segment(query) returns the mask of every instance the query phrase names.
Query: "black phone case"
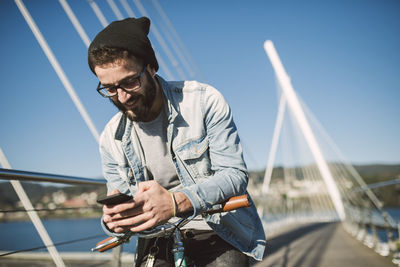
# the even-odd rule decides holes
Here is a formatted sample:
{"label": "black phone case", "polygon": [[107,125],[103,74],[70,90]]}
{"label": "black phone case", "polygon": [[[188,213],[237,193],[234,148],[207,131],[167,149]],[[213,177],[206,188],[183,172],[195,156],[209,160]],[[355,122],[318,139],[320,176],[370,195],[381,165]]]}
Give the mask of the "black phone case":
{"label": "black phone case", "polygon": [[132,199],[132,197],[128,195],[121,193],[116,194],[107,196],[102,196],[97,199],[97,201],[99,204],[108,205],[114,205],[122,203]]}

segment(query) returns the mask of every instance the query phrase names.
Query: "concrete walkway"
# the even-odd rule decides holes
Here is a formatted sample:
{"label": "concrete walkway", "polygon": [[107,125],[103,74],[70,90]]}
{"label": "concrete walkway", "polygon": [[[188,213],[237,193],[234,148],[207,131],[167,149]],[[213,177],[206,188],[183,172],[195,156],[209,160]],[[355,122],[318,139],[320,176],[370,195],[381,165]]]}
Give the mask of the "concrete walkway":
{"label": "concrete walkway", "polygon": [[307,225],[277,236],[267,241],[267,249],[264,261],[253,266],[260,267],[323,267],[392,267],[397,266],[392,263],[390,258],[381,256],[371,249],[365,246],[345,231],[340,223],[319,223],[317,224]]}

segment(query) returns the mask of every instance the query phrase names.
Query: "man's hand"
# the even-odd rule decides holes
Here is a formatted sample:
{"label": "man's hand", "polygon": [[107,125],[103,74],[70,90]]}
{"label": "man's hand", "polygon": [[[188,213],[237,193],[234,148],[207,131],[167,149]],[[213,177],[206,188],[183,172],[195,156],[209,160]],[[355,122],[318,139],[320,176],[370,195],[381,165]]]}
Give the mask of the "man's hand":
{"label": "man's hand", "polygon": [[[164,188],[155,181],[145,181],[138,184],[138,192],[133,200],[113,206],[103,206],[103,212],[104,214],[103,219],[109,229],[114,232],[119,233],[129,230],[135,232],[143,231],[163,223],[173,216],[174,204],[170,192]],[[175,193],[175,197],[178,211],[186,211],[191,209],[191,205],[190,202],[183,193]],[[109,193],[112,194],[118,193],[118,189]]]}
{"label": "man's hand", "polygon": [[[103,208],[103,220],[109,230],[118,233],[127,231],[127,229],[118,226],[116,222],[118,222],[118,220],[123,218],[123,212],[127,210],[130,210],[130,214],[134,213],[133,209],[134,207],[133,199],[126,202],[120,204],[114,205],[104,205]],[[120,193],[119,190],[115,189],[110,192],[106,195],[111,195],[115,194]],[[116,212],[119,211],[119,213]]]}

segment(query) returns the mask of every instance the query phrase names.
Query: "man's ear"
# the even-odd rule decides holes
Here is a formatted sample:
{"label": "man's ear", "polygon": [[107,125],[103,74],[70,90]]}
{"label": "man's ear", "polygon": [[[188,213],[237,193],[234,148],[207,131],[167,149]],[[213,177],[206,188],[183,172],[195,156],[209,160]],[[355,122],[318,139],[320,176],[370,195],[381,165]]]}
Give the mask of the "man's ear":
{"label": "man's ear", "polygon": [[154,77],[156,73],[156,71],[154,67],[153,67],[149,64],[148,63],[147,68],[148,72],[150,73],[152,77]]}

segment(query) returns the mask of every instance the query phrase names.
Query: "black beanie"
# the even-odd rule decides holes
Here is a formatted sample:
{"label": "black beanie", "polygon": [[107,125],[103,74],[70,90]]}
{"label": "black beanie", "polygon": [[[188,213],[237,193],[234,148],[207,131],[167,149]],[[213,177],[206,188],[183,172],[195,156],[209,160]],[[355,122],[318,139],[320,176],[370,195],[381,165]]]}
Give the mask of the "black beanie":
{"label": "black beanie", "polygon": [[146,17],[142,17],[140,18],[129,18],[111,23],[99,33],[96,36],[89,46],[88,53],[96,49],[104,47],[113,47],[125,49],[135,56],[144,60],[148,64],[154,67],[157,72],[159,67],[150,41],[147,36],[150,28],[150,20]]}

